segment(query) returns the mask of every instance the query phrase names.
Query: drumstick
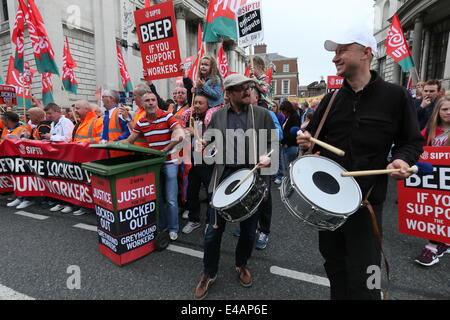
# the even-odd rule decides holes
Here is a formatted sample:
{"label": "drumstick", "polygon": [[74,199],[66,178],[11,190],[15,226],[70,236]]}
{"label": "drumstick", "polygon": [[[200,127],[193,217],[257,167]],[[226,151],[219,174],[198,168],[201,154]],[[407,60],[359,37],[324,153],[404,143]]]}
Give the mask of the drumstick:
{"label": "drumstick", "polygon": [[[311,137],[310,136],[309,140],[314,143],[322,147],[327,150],[336,154],[341,157],[345,156],[345,152],[344,151],[329,144],[315,138]],[[304,135],[302,131],[300,129],[297,134],[298,135]]]}
{"label": "drumstick", "polygon": [[[235,186],[231,192],[233,193],[237,189],[255,172],[258,169],[259,163],[242,179],[241,179],[239,183]],[[274,151],[272,149],[270,153],[265,156],[270,157]]]}
{"label": "drumstick", "polygon": [[[378,175],[389,174],[402,171],[400,170],[402,169],[386,169],[382,170],[371,170],[361,171],[345,172],[341,173],[342,178],[343,177],[352,177],[361,176]],[[407,170],[407,172],[412,173],[416,173],[419,171],[418,170],[417,166],[413,166]]]}

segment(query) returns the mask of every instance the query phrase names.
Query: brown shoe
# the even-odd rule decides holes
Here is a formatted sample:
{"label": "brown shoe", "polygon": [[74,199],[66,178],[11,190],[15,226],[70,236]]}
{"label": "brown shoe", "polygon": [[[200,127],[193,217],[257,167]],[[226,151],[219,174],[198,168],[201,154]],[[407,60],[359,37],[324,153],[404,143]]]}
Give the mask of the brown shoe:
{"label": "brown shoe", "polygon": [[194,296],[196,300],[201,300],[205,298],[208,292],[209,287],[213,284],[216,279],[217,275],[213,278],[210,277],[204,274],[202,274],[200,281],[197,286],[195,290]]}
{"label": "brown shoe", "polygon": [[244,267],[236,267],[236,272],[238,273],[238,277],[240,282],[243,287],[251,287],[252,285],[252,276],[248,268]]}

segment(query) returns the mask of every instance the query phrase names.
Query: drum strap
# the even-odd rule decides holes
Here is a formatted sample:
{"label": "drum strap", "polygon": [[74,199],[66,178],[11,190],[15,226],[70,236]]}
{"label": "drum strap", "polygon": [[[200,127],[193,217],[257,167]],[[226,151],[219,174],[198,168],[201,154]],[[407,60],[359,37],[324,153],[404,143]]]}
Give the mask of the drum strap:
{"label": "drum strap", "polygon": [[[328,116],[332,106],[339,91],[340,90],[336,90],[333,94],[331,98],[323,115],[318,127],[314,136],[314,138],[318,139],[318,138],[326,120]],[[312,143],[310,149],[304,154],[311,154],[313,149],[315,145],[316,144]]]}
{"label": "drum strap", "polygon": [[385,267],[387,279],[387,288],[383,292],[383,300],[389,300],[390,274],[390,267],[388,263],[387,259],[382,246],[382,238],[373,207],[368,199],[374,187],[373,185],[367,195],[363,201],[363,206],[367,208],[371,215],[372,225],[374,234],[376,239],[376,243],[378,248],[381,252],[383,259]]}

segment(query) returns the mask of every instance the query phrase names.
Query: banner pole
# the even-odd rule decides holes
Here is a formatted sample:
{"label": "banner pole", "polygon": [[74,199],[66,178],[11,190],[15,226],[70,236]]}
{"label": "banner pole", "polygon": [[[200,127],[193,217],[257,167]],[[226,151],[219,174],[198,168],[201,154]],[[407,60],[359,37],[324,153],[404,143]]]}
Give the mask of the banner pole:
{"label": "banner pole", "polygon": [[250,62],[250,66],[251,74],[254,74],[254,69],[253,54],[253,45],[251,45],[249,46]]}

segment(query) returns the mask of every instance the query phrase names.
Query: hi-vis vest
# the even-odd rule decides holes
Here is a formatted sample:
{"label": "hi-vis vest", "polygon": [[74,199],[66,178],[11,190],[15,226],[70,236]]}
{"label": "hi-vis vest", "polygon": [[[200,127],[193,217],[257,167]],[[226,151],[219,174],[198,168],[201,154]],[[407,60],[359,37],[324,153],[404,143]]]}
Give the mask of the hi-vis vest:
{"label": "hi-vis vest", "polygon": [[[134,123],[135,126],[137,122],[144,117],[145,117],[146,113],[145,110],[140,108],[134,117],[133,121]],[[145,138],[140,136],[134,143],[134,145],[144,147],[149,147],[149,145]]]}
{"label": "hi-vis vest", "polygon": [[174,112],[174,111],[177,106],[177,105],[170,105],[167,111],[173,114],[173,115],[181,127],[182,125],[182,117],[183,113],[187,110],[189,110],[189,104],[187,103],[182,107],[175,113]]}
{"label": "hi-vis vest", "polygon": [[120,125],[119,117],[119,113],[118,112],[119,108],[117,106],[109,117],[109,133],[108,138],[109,136],[109,141],[114,141],[122,135],[122,129]]}
{"label": "hi-vis vest", "polygon": [[4,141],[8,136],[13,136],[17,138],[21,138],[21,136],[25,133],[26,129],[27,128],[23,125],[20,125],[14,129],[10,130],[5,127],[0,138],[0,143]]}
{"label": "hi-vis vest", "polygon": [[73,142],[82,142],[97,143],[100,141],[102,130],[102,123],[100,119],[98,119],[96,112],[92,111],[87,113],[86,117],[83,121],[78,127],[75,132]]}

